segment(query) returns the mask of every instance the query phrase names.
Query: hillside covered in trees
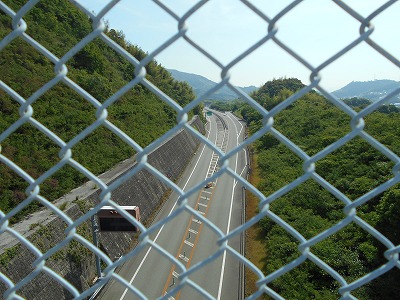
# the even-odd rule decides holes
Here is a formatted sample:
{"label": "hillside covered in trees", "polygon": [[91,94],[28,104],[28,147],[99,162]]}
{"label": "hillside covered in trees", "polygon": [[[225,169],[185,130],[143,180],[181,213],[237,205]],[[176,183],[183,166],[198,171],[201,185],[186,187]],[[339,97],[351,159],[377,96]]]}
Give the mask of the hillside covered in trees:
{"label": "hillside covered in trees", "polygon": [[[351,118],[316,92],[311,92],[296,101],[274,117],[274,127],[298,146],[311,157],[351,131],[350,123]],[[315,163],[316,173],[353,201],[380,185],[394,177],[392,170],[395,164],[360,137],[355,138]],[[343,220],[347,216],[343,213],[344,203],[333,196],[313,179],[309,179],[273,202],[270,207],[273,212],[294,228],[308,240]],[[387,263],[384,252],[388,248],[358,225],[353,222],[310,248],[311,252],[328,264],[350,283]],[[266,134],[253,145],[254,155],[258,176],[257,188],[268,196],[303,175],[303,161],[286,146],[270,134]],[[271,287],[286,299],[340,299],[340,294],[336,291],[340,286],[333,278],[309,259],[299,266],[272,282]],[[397,184],[356,209],[357,215],[384,235],[395,245],[400,244],[400,185]],[[264,247],[263,259],[257,262],[265,274],[269,274],[300,256],[298,249],[299,242],[269,218],[265,217],[258,225],[259,238]],[[400,112],[393,106],[385,106],[365,117],[365,131],[395,153],[400,156]],[[395,299],[399,297],[400,270],[395,267],[363,287],[357,289],[351,293],[359,299]],[[298,79],[279,79],[267,83],[259,90],[251,97],[269,110],[304,86]],[[248,123],[250,134],[254,134],[261,126],[260,114],[242,101],[231,102],[229,107],[219,107],[225,110],[233,110]],[[369,104],[368,100],[349,99],[344,101],[357,112]]]}
{"label": "hillside covered in trees", "polygon": [[[135,67],[98,37],[66,62],[69,78],[102,103],[134,78]],[[143,147],[147,145],[176,125],[176,112],[142,85],[138,84],[109,107],[107,119]],[[26,33],[59,58],[66,54],[69,50],[92,31],[92,24],[88,17],[67,1],[55,0],[46,0],[38,2],[23,18],[28,25]],[[74,137],[96,121],[96,107],[63,82],[59,82],[38,98],[32,105],[33,111],[32,118],[44,125],[66,143],[70,142]],[[37,90],[55,77],[54,64],[20,37],[18,37],[0,51],[0,80],[26,99],[33,95]],[[42,132],[29,123],[25,123],[1,142],[1,154],[22,168],[34,179],[38,178],[60,161],[59,157],[60,147]],[[134,155],[133,149],[109,129],[102,125],[72,148],[72,158],[96,175],[102,173],[120,161]],[[168,71],[153,60],[146,67],[146,78],[183,107],[194,99],[194,94],[188,84],[174,80]],[[28,184],[2,162],[0,168],[0,209],[6,213],[26,198],[25,191]],[[56,199],[65,193],[88,179],[69,165],[65,165],[40,185],[40,194],[50,200]],[[21,118],[19,112],[20,104],[0,88],[0,134]],[[140,61],[146,56],[145,52],[125,39],[122,32],[106,28],[106,34]],[[12,18],[0,11],[0,40],[12,32]],[[23,0],[3,1],[16,12],[27,2]],[[39,203],[35,201],[22,213],[15,220],[39,207]],[[190,114],[198,113],[199,108]]]}

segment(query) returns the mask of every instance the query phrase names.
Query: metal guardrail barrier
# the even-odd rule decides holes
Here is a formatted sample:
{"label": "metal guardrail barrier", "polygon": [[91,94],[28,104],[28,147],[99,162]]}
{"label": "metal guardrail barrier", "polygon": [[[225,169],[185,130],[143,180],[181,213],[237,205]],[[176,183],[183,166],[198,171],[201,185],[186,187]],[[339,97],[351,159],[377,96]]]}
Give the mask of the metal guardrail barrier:
{"label": "metal guardrail barrier", "polygon": [[[186,21],[209,1],[201,0],[180,17],[160,0],[153,1],[167,14],[177,21],[178,27],[175,35],[141,60],[137,59],[103,33],[106,26],[103,18],[120,1],[110,1],[97,16],[76,1],[69,1],[91,19],[93,30],[59,58],[26,33],[28,25],[23,18],[40,0],[30,0],[16,13],[0,0],[0,10],[12,19],[12,29],[0,42],[0,51],[16,39],[21,39],[54,64],[54,77],[42,86],[28,98],[23,97],[1,80],[0,89],[10,96],[19,106],[20,118],[0,134],[0,143],[25,124],[29,124],[45,135],[60,147],[60,161],[36,179],[0,152],[0,161],[26,181],[28,187],[26,191],[27,198],[7,215],[0,211],[1,233],[8,232],[37,257],[33,263],[34,271],[19,282],[13,282],[6,274],[0,273],[0,280],[8,287],[3,297],[7,299],[21,299],[17,292],[40,273],[45,273],[66,289],[75,299],[83,299],[90,296],[102,285],[112,278],[117,280],[139,296],[141,292],[113,272],[125,259],[113,261],[77,232],[77,227],[88,220],[104,205],[110,205],[140,229],[142,239],[138,247],[152,245],[148,238],[153,228],[147,228],[118,207],[111,199],[111,192],[131,176],[142,170],[147,170],[185,199],[187,195],[181,188],[147,162],[147,155],[177,132],[184,128],[219,154],[220,150],[197,131],[187,125],[188,112],[201,103],[213,92],[226,85],[261,114],[264,120],[262,129],[248,138],[238,147],[220,157],[221,163],[268,132],[303,160],[304,174],[267,197],[239,175],[230,173],[249,191],[260,199],[258,215],[227,234],[219,236],[219,243],[229,252],[233,251],[224,242],[244,232],[264,217],[269,217],[299,242],[300,256],[288,264],[270,274],[265,274],[243,255],[236,255],[237,259],[256,274],[259,279],[257,283],[258,291],[248,297],[254,299],[266,294],[276,299],[282,299],[267,284],[295,268],[306,260],[311,261],[337,281],[342,298],[355,298],[350,293],[393,268],[400,268],[399,256],[400,246],[395,245],[356,214],[356,209],[400,181],[400,158],[389,149],[364,131],[364,118],[399,92],[399,90],[357,112],[344,105],[320,85],[320,72],[358,45],[364,43],[392,63],[395,67],[400,68],[400,61],[371,38],[374,18],[392,6],[397,1],[388,1],[367,17],[362,16],[343,1],[333,0],[343,11],[359,23],[359,37],[316,67],[311,64],[290,47],[280,40],[276,23],[303,1],[295,0],[272,18],[268,16],[247,0],[240,1],[251,11],[265,21],[268,30],[265,36],[225,66],[187,35]],[[266,43],[274,43],[308,70],[311,83],[269,111],[230,83],[229,70]],[[273,126],[274,116],[314,88],[331,102],[351,117],[350,132],[313,156],[307,154]],[[155,56],[179,40],[183,40],[221,69],[221,80],[219,84],[183,108],[146,78],[146,66]],[[316,173],[314,164],[356,137],[360,137],[394,163],[393,178],[353,201],[349,199],[323,178]],[[107,110],[118,98],[138,84],[147,88],[178,114],[177,125],[152,144],[143,148],[107,119]],[[338,223],[308,240],[291,226],[269,210],[269,204],[309,179],[313,179],[343,203],[346,217]],[[386,246],[385,256],[388,263],[351,283],[309,249],[314,245],[353,222]],[[132,64],[135,68],[135,78],[102,103],[68,77],[67,61],[95,39],[99,39]],[[138,163],[134,170],[108,185],[72,158],[72,148],[100,126],[104,126],[133,148],[138,154]],[[39,97],[59,83],[63,83],[87,100],[97,111],[95,121],[67,143],[35,118],[32,107]],[[100,203],[83,216],[74,221],[48,199],[41,196],[39,185],[65,165],[71,166],[98,185],[101,190]],[[84,291],[80,291],[46,265],[46,260],[72,240],[77,241],[99,257],[105,264],[104,281],[100,281]],[[10,219],[32,200],[37,200],[66,223],[66,238],[48,251],[43,253],[9,224]],[[170,254],[160,247],[159,252],[172,259]],[[185,272],[180,281],[185,282]],[[214,232],[221,232],[215,225]],[[198,286],[191,287],[195,289],[202,289]],[[184,200],[179,205],[185,205]]]}

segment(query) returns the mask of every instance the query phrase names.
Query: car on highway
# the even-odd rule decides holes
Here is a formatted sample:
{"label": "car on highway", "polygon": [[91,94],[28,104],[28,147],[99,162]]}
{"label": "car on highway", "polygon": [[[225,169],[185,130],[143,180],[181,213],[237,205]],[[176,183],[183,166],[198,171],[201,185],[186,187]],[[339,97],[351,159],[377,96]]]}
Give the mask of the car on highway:
{"label": "car on highway", "polygon": [[209,188],[213,186],[213,184],[214,183],[210,182],[206,184],[205,187],[205,188]]}

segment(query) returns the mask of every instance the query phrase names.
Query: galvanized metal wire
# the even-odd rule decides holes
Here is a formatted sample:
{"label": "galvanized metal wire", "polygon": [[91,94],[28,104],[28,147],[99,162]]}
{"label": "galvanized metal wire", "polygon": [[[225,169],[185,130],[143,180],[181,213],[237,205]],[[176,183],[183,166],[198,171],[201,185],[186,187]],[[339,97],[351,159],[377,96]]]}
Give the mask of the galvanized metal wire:
{"label": "galvanized metal wire", "polygon": [[[207,292],[190,280],[189,274],[202,267],[202,263],[188,269],[175,257],[149,238],[149,234],[172,219],[173,215],[148,228],[138,222],[111,200],[111,193],[132,176],[143,170],[147,170],[181,196],[175,215],[184,209],[195,215],[218,235],[220,248],[215,257],[226,251],[231,253],[258,276],[257,291],[248,298],[254,299],[266,294],[276,299],[283,299],[268,284],[308,260],[312,262],[332,276],[340,285],[339,291],[343,299],[353,299],[351,292],[393,268],[400,268],[399,256],[400,246],[394,244],[358,216],[356,209],[400,181],[400,158],[364,130],[364,118],[400,92],[396,90],[382,99],[357,112],[350,108],[327,91],[320,84],[320,72],[360,44],[366,45],[400,69],[400,61],[371,38],[374,19],[398,1],[388,1],[371,14],[365,17],[353,9],[345,1],[331,0],[359,24],[359,36],[342,49],[317,65],[310,63],[279,38],[277,23],[296,7],[303,0],[295,0],[274,16],[268,16],[249,0],[240,0],[246,7],[264,21],[267,31],[263,37],[227,64],[223,63],[188,36],[186,21],[209,1],[201,0],[180,17],[162,1],[152,0],[178,23],[176,33],[140,61],[108,37],[104,32],[106,25],[103,19],[119,1],[111,1],[96,15],[77,1],[69,1],[91,18],[93,30],[62,56],[58,57],[26,33],[28,24],[23,18],[40,0],[30,0],[16,13],[0,0],[0,10],[12,18],[12,31],[0,41],[0,51],[16,39],[22,39],[54,64],[54,77],[28,98],[24,98],[1,80],[0,88],[19,104],[19,119],[0,134],[0,144],[24,124],[30,124],[60,147],[59,162],[38,178],[33,178],[24,170],[0,152],[0,161],[26,181],[29,186],[26,190],[27,198],[7,214],[0,211],[0,233],[9,233],[36,256],[33,266],[34,271],[18,282],[13,282],[6,274],[0,273],[0,279],[8,288],[2,298],[9,299],[23,299],[17,292],[40,273],[46,273],[59,283],[77,299],[85,299],[112,278],[118,281],[140,298],[146,298],[141,291],[113,271],[117,267],[146,247],[150,246],[176,265],[181,271],[181,285],[188,284],[206,298],[212,298]],[[212,176],[217,177],[224,172],[228,173],[260,199],[259,214],[226,235],[212,223],[187,205],[185,199],[202,187],[202,183],[188,191],[184,191],[161,172],[148,163],[147,159],[150,152],[184,128],[219,155],[221,168]],[[273,43],[309,70],[310,83],[306,86],[269,111],[231,83],[229,71],[263,45]],[[350,117],[351,132],[312,156],[308,154],[273,126],[274,117],[283,110],[313,89],[317,89],[333,104]],[[158,55],[179,40],[185,41],[221,70],[221,80],[216,86],[183,107],[146,79],[146,65]],[[189,111],[201,103],[223,86],[227,86],[263,116],[263,128],[242,142],[238,147],[226,153],[187,124]],[[393,178],[353,201],[328,182],[316,172],[314,164],[356,137],[360,137],[394,163]],[[303,175],[266,197],[242,177],[225,166],[225,161],[267,133],[270,133],[303,161]],[[144,148],[107,119],[107,109],[137,84],[143,85],[178,113],[177,125],[157,140]],[[135,78],[102,103],[69,78],[66,62],[97,37],[135,66]],[[310,250],[312,246],[334,234],[353,222],[388,247],[385,253],[387,261],[383,266],[352,282],[348,281],[330,266]],[[312,179],[343,203],[345,216],[340,222],[310,239],[306,238],[268,208],[270,204],[308,180]],[[230,247],[226,242],[248,229],[264,217],[270,218],[299,242],[298,250],[302,253],[299,257],[272,273],[266,275],[245,257]],[[137,152],[137,165],[109,186],[73,158],[71,149],[100,126],[106,127],[125,142]],[[32,107],[41,96],[60,82],[74,90],[96,109],[96,120],[67,143],[35,118]],[[77,232],[77,227],[89,219],[104,205],[114,206],[116,210],[141,229],[141,240],[134,250],[115,262]],[[40,185],[65,165],[69,165],[97,184],[101,191],[99,204],[86,214],[74,221],[49,200],[40,195]],[[101,258],[106,265],[103,279],[84,291],[79,291],[70,283],[46,265],[46,260],[72,240],[76,240]],[[44,253],[9,224],[9,219],[33,201],[38,201],[66,223],[66,237],[63,241]],[[172,295],[166,294],[164,299]]]}

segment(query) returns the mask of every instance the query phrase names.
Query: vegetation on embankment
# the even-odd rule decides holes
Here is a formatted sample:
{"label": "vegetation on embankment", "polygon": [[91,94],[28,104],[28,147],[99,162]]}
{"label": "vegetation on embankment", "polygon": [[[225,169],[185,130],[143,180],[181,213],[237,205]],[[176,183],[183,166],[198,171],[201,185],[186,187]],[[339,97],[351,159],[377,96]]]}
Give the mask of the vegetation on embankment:
{"label": "vegetation on embankment", "polygon": [[[316,92],[310,92],[279,113],[274,118],[274,127],[298,146],[311,157],[351,131],[350,117]],[[360,137],[356,137],[316,163],[316,173],[353,201],[392,178],[394,163]],[[346,216],[343,212],[344,204],[332,195],[313,179],[309,179],[271,203],[270,209],[307,239],[312,238],[343,220]],[[387,262],[383,254],[387,248],[369,233],[353,222],[310,248],[311,252],[335,270],[349,283],[354,281],[375,270]],[[256,157],[257,179],[254,184],[266,197],[304,174],[303,161],[287,147],[270,134],[266,134],[252,146]],[[340,299],[338,289],[341,285],[309,259],[296,268],[273,281],[269,286],[286,299]],[[301,255],[298,249],[299,242],[281,227],[265,216],[248,235],[254,238],[253,242],[248,240],[248,247],[262,244],[255,262],[266,275],[272,273]],[[397,184],[359,207],[356,212],[358,216],[386,236],[395,246],[400,242],[399,226],[400,218],[400,186]],[[395,153],[400,156],[400,114],[394,106],[387,106],[365,117],[365,131]],[[395,268],[362,287],[351,293],[359,299],[395,299],[399,294],[400,269]],[[304,86],[296,79],[280,79],[267,83],[258,91],[253,94],[252,98],[269,110]],[[250,133],[254,133],[261,128],[261,115],[244,102],[236,101],[234,110],[247,122]],[[357,111],[366,105],[365,101],[344,100]],[[224,111],[233,109],[224,107]]]}
{"label": "vegetation on embankment", "polygon": [[[134,78],[134,66],[100,39],[96,38],[65,63],[69,71],[67,76],[99,101],[103,102]],[[108,115],[107,119],[143,147],[147,145],[176,125],[176,112],[142,85],[138,84],[108,108]],[[28,25],[26,33],[59,58],[66,54],[69,50],[92,31],[92,25],[90,19],[69,2],[58,0],[53,1],[45,0],[37,3],[23,18]],[[32,103],[33,118],[42,124],[67,143],[96,121],[96,108],[65,83],[59,82]],[[27,99],[55,76],[53,63],[19,36],[0,51],[0,79],[21,96]],[[46,135],[29,123],[25,123],[1,142],[1,154],[20,167],[34,179],[38,178],[60,161],[60,147]],[[133,155],[134,151],[130,146],[109,129],[102,125],[72,147],[72,158],[94,174],[100,174],[120,161]],[[187,105],[195,96],[188,84],[174,80],[168,71],[153,60],[146,67],[146,78],[182,106]],[[0,167],[0,209],[7,213],[27,197],[25,191],[29,185],[11,169],[1,162]],[[40,194],[50,200],[56,199],[88,179],[83,175],[67,164],[43,182],[40,186]],[[0,89],[0,134],[21,118],[19,112],[20,104]],[[105,33],[127,51],[140,61],[146,56],[145,52],[125,39],[123,33],[107,27]],[[0,11],[0,40],[12,32],[12,18]],[[39,202],[34,201],[12,220],[17,221],[40,206]],[[4,2],[17,12],[26,2],[22,0]],[[202,109],[198,106],[190,115],[199,113]]]}

